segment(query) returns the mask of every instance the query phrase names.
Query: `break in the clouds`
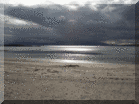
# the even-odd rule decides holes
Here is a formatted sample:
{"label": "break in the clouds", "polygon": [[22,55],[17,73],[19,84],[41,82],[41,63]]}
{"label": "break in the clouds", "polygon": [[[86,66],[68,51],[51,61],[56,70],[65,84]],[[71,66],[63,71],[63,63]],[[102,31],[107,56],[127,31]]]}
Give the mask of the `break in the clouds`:
{"label": "break in the clouds", "polygon": [[5,18],[0,20],[4,22],[4,28],[5,44],[14,44],[18,43],[23,44],[40,45],[44,44],[48,45],[50,44],[57,45],[55,44],[70,45],[96,45],[113,44],[124,45],[122,44],[134,43],[135,37],[135,4],[94,4],[96,5],[88,4],[80,5],[78,4],[70,6],[70,8],[66,5],[55,4],[47,5],[38,5],[34,6],[22,5],[17,5],[5,4],[4,12],[4,16],[2,13],[0,15],[4,17]]}

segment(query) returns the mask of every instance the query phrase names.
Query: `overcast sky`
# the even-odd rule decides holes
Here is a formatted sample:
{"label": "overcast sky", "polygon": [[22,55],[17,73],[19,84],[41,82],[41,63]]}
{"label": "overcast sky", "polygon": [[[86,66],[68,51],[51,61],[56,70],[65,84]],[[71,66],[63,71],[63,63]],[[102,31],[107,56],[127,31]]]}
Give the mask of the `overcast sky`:
{"label": "overcast sky", "polygon": [[[4,34],[1,35],[2,36],[4,35],[4,40],[5,44],[11,43],[13,44],[17,43],[21,43],[25,44],[26,43],[34,45],[39,44],[39,45],[44,44],[51,44],[58,45],[56,44],[67,45],[100,45],[105,43],[110,44],[118,44],[118,45],[130,43],[134,43],[135,37],[135,4],[138,2],[133,0],[123,1],[110,1],[103,0],[99,1],[99,0],[91,2],[86,2],[82,1],[78,2],[78,0],[75,2],[64,0],[66,1],[51,1],[41,0],[35,1],[27,0],[23,0],[19,2],[19,0],[3,0],[1,3],[1,7],[4,4],[4,14],[2,8],[0,8],[0,24],[4,23]],[[2,32],[2,26],[0,26],[1,30]]]}

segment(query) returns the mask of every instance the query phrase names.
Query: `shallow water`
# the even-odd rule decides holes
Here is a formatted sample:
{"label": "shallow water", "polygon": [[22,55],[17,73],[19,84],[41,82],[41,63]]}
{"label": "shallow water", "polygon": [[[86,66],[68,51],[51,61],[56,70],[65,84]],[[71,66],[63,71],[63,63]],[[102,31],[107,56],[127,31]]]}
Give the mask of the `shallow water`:
{"label": "shallow water", "polygon": [[61,61],[62,62],[71,62],[82,63],[91,62],[110,63],[123,63],[134,64],[135,62],[135,47],[129,46],[131,47],[123,46],[62,46],[58,45],[60,46],[50,46],[32,47],[5,47],[4,50],[8,50],[9,51],[5,51],[4,56],[10,58],[10,57],[17,58],[30,58],[37,59],[35,58],[43,59],[47,59],[51,60],[52,59],[56,61],[57,60]]}

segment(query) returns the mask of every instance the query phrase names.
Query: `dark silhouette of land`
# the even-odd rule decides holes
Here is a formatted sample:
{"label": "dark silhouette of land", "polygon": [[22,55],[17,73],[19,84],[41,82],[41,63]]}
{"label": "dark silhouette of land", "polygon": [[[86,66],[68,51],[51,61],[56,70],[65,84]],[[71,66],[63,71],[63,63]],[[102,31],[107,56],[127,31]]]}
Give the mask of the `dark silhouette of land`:
{"label": "dark silhouette of land", "polygon": [[[20,47],[27,46],[37,46],[50,45],[69,45],[67,44],[4,44],[4,46],[22,46]],[[100,46],[134,46],[139,47],[139,44],[135,44],[121,45],[117,45],[111,44],[107,44],[103,43],[105,44],[95,44],[89,45],[91,44],[87,45],[89,44],[79,44],[82,45],[86,45],[91,46],[95,45]],[[68,44],[71,45],[80,45],[78,44]]]}
{"label": "dark silhouette of land", "polygon": [[29,45],[17,44],[4,44],[4,46],[31,46],[33,45]]}

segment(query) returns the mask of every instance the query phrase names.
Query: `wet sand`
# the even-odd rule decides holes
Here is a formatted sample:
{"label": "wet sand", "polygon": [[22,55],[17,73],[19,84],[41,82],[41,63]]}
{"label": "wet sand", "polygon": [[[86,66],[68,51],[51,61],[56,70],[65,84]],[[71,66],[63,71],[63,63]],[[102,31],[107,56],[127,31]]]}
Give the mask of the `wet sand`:
{"label": "wet sand", "polygon": [[122,65],[118,64],[117,65],[111,64],[98,63],[88,64],[87,63],[83,64],[75,63],[76,64],[67,63],[53,62],[49,62],[46,60],[42,61],[38,60],[34,61],[30,59],[31,60],[19,59],[15,59],[5,58],[4,61],[4,82],[5,86],[4,93],[4,99],[7,100],[134,100],[135,98],[135,65],[123,64]]}

